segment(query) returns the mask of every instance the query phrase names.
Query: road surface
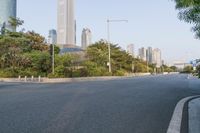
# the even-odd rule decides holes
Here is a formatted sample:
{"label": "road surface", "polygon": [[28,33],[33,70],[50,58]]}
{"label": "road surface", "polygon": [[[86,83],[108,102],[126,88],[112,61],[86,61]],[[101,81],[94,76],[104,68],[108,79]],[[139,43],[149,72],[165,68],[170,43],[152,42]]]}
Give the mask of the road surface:
{"label": "road surface", "polygon": [[153,76],[133,78],[115,80],[111,81],[97,81],[73,83],[47,84],[0,83],[0,133],[166,133],[170,120],[177,102],[183,98],[188,96],[200,94],[200,82],[195,82],[191,79],[187,79],[187,75],[167,75],[165,76]]}

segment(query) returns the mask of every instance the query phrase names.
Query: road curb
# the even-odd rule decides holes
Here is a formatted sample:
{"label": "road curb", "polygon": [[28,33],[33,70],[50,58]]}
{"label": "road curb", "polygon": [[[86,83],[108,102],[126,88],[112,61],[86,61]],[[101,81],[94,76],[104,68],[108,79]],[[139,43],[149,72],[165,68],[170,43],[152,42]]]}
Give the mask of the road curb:
{"label": "road curb", "polygon": [[200,97],[200,95],[196,95],[198,96],[193,96],[187,97],[179,101],[176,106],[173,114],[168,128],[167,133],[181,133],[181,126],[183,115],[183,111],[185,104],[189,101],[193,99],[198,98]]}
{"label": "road curb", "polygon": [[25,83],[69,83],[76,82],[93,81],[102,81],[111,80],[124,79],[136,77],[140,77],[151,76],[149,73],[149,75],[143,74],[145,75],[140,74],[142,75],[125,76],[108,76],[92,77],[88,77],[72,78],[39,78],[41,79],[35,78],[29,78],[23,79],[25,78],[18,79],[20,78],[0,78],[0,82],[6,82],[10,83],[8,82]]}
{"label": "road curb", "polygon": [[199,111],[200,105],[200,98],[198,97],[199,98],[192,99],[188,104],[188,121],[189,129],[188,133],[199,133],[200,131],[200,118],[199,120],[200,116],[200,109]]}

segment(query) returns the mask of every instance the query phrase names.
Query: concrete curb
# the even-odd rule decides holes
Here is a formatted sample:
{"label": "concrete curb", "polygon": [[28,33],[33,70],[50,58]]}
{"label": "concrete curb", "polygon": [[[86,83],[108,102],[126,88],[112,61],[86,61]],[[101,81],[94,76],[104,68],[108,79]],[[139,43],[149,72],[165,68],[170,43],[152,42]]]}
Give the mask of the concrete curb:
{"label": "concrete curb", "polygon": [[199,133],[200,131],[200,98],[196,98],[192,100],[189,102],[188,108],[190,109],[188,109],[189,119],[188,117],[189,121],[189,133]]}
{"label": "concrete curb", "polygon": [[73,78],[39,78],[41,79],[37,78],[19,78],[21,79],[17,78],[0,78],[0,82],[10,82],[27,83],[67,83],[76,82],[93,81],[104,81],[109,80],[124,79],[128,78],[137,77],[149,76],[152,74],[136,74],[138,75],[122,76],[111,76],[95,77],[89,77]]}
{"label": "concrete curb", "polygon": [[168,128],[167,133],[181,133],[181,126],[183,114],[183,110],[186,103],[191,100],[196,98],[200,97],[200,95],[196,95],[198,96],[193,96],[187,97],[178,102],[178,104],[176,106],[172,117]]}

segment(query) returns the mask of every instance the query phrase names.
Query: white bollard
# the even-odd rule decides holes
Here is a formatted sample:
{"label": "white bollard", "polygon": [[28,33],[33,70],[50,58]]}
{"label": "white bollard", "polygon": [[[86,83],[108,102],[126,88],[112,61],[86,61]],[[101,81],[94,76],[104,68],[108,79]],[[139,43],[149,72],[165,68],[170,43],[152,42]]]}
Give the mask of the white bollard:
{"label": "white bollard", "polygon": [[31,80],[34,81],[34,76],[33,77],[32,75]]}
{"label": "white bollard", "polygon": [[25,76],[25,82],[27,82],[27,76]]}
{"label": "white bollard", "polygon": [[41,82],[41,76],[38,77],[38,82]]}
{"label": "white bollard", "polygon": [[18,80],[21,81],[21,76],[20,77],[19,75]]}

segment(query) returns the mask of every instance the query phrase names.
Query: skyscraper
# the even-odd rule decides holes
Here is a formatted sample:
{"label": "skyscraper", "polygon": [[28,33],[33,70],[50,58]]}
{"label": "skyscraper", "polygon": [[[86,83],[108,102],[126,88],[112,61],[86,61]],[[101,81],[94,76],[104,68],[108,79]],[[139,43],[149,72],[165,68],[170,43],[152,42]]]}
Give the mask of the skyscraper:
{"label": "skyscraper", "polygon": [[147,53],[146,57],[147,55],[147,59],[148,63],[153,63],[153,51],[152,47],[148,47],[147,50],[146,54]]}
{"label": "skyscraper", "polygon": [[57,44],[63,47],[66,47],[68,45],[75,45],[75,25],[74,8],[74,0],[58,0],[57,24]]}
{"label": "skyscraper", "polygon": [[82,32],[82,48],[85,49],[90,45],[92,44],[91,39],[92,41],[92,34],[90,29],[86,28],[84,28]]}
{"label": "skyscraper", "polygon": [[55,29],[53,29],[49,31],[48,42],[50,44],[57,44],[57,34]]}
{"label": "skyscraper", "polygon": [[130,55],[134,57],[134,44],[131,44],[127,45],[127,53]]}
{"label": "skyscraper", "polygon": [[139,49],[139,58],[144,61],[146,61],[147,57],[146,56],[146,49],[143,47]]}
{"label": "skyscraper", "polygon": [[16,18],[16,14],[17,2],[16,4],[17,0],[0,0],[0,30],[4,25],[6,29],[11,31],[15,31],[16,29],[16,27],[12,27],[9,23],[10,16],[11,17],[12,17]]}
{"label": "skyscraper", "polygon": [[156,65],[156,67],[161,67],[162,65],[162,63],[161,50],[157,48],[153,50],[153,63],[157,64]]}

